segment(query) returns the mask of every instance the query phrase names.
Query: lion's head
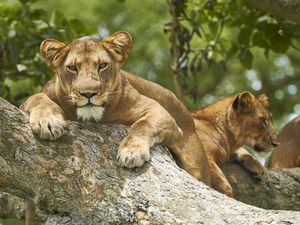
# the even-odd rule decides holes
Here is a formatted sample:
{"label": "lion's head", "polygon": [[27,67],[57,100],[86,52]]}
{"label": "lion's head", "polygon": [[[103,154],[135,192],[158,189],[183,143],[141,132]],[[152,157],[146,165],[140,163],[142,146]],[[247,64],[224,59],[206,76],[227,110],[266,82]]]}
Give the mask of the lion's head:
{"label": "lion's head", "polygon": [[249,92],[243,92],[236,95],[233,100],[232,107],[234,114],[236,126],[240,129],[238,133],[245,138],[245,144],[259,152],[266,151],[273,149],[270,147],[275,147],[279,144],[277,134],[273,125],[271,115],[268,109],[268,100],[265,94],[256,97]]}
{"label": "lion's head", "polygon": [[100,120],[106,103],[109,99],[111,93],[113,93],[120,80],[120,68],[127,56],[132,44],[132,40],[131,35],[127,32],[121,31],[113,34],[104,40],[100,40],[92,37],[86,37],[80,38],[67,45],[54,39],[47,39],[42,42],[40,48],[41,56],[45,59],[55,72],[59,80],[60,87],[67,96],[77,108],[77,117],[86,120],[92,119]]}

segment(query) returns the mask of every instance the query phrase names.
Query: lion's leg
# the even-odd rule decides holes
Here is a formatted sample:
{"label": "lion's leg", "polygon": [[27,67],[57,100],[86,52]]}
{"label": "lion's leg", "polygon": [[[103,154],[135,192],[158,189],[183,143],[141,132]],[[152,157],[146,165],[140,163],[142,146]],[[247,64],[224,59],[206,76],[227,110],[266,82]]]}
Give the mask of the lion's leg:
{"label": "lion's leg", "polygon": [[150,160],[150,147],[156,143],[172,143],[178,140],[182,135],[182,131],[177,125],[173,117],[171,117],[167,111],[162,108],[159,104],[155,102],[151,108],[156,110],[149,109],[149,111],[134,123],[132,125],[129,132],[128,136],[123,139],[119,147],[118,154],[118,160],[121,165],[129,168],[138,167],[142,166],[144,162]]}
{"label": "lion's leg", "polygon": [[210,167],[207,156],[206,152],[205,152],[200,140],[196,133],[192,133],[189,131],[184,131],[184,136],[176,143],[171,146],[171,151],[175,154],[179,161],[180,166],[189,173],[197,179],[203,182],[208,185],[211,185]]}
{"label": "lion's leg", "polygon": [[20,109],[30,114],[30,125],[34,133],[38,135],[41,139],[45,139],[54,140],[61,136],[65,131],[65,125],[64,114],[63,110],[44,93],[38,93],[28,98],[20,107]]}
{"label": "lion's leg", "polygon": [[213,161],[211,161],[211,167],[212,183],[212,187],[216,190],[230,197],[233,197],[233,191],[231,186],[225,175],[224,175],[222,171],[217,164]]}
{"label": "lion's leg", "polygon": [[265,167],[261,165],[259,161],[251,155],[248,151],[243,148],[239,148],[239,149],[235,151],[233,155],[234,159],[238,162],[245,168],[249,171],[254,174],[255,177],[261,180],[266,180],[268,177],[268,171]]}

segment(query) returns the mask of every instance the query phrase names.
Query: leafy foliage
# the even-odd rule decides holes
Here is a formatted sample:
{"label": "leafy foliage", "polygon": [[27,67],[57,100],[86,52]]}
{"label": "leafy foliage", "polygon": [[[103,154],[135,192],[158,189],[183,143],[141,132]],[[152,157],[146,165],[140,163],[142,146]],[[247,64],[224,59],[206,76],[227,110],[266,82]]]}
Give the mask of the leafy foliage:
{"label": "leafy foliage", "polygon": [[[192,99],[195,103],[207,98],[206,104],[212,103],[217,95],[222,96],[241,90],[253,89],[249,84],[249,79],[244,75],[246,70],[253,70],[256,77],[251,84],[255,81],[263,85],[255,86],[254,91],[261,91],[263,88],[271,98],[271,104],[277,100],[272,98],[275,91],[279,88],[276,84],[280,81],[290,85],[291,80],[296,79],[293,74],[293,79],[289,80],[275,78],[268,74],[261,74],[262,67],[256,65],[262,61],[270,61],[269,65],[265,66],[271,70],[275,69],[273,63],[278,54],[290,54],[298,41],[300,25],[285,21],[280,21],[253,8],[247,6],[247,1],[243,0],[183,0],[179,1],[173,0],[169,1],[170,8],[175,8],[172,21],[167,26],[167,30],[170,31],[170,36],[175,35],[175,42],[173,39],[173,46],[175,45],[179,54],[177,55],[173,53],[173,57],[177,58],[178,64],[177,73],[180,73],[179,82],[184,95],[189,105],[193,105]],[[236,72],[237,67],[241,77],[232,80],[227,75]],[[224,83],[231,82],[234,86],[230,92],[224,90]],[[236,83],[239,79],[243,83]],[[211,97],[211,93],[214,93],[214,97]],[[291,96],[288,92],[286,97]],[[237,63],[243,67],[238,67]],[[260,57],[263,53],[264,58]],[[275,115],[279,117],[279,113]]]}
{"label": "leafy foliage", "polygon": [[1,50],[0,59],[0,95],[16,103],[23,97],[33,93],[43,84],[48,80],[51,74],[47,66],[42,60],[39,54],[39,45],[43,39],[55,37],[62,41],[70,41],[76,37],[84,34],[91,33],[92,30],[88,30],[80,20],[74,19],[70,20],[66,19],[62,12],[58,11],[54,11],[50,13],[43,9],[39,8],[33,8],[32,4],[38,0],[21,0],[14,3],[0,3],[0,46]]}
{"label": "leafy foliage", "polygon": [[[243,0],[156,0],[134,1],[113,0],[109,1],[87,0],[50,0],[0,0],[0,94],[17,105],[24,98],[36,91],[48,80],[51,75],[49,69],[39,56],[39,43],[46,38],[54,38],[67,42],[82,35],[95,34],[102,38],[118,30],[128,30],[133,36],[133,48],[124,66],[125,69],[162,85],[174,91],[175,87],[179,88],[187,106],[191,109],[202,107],[240,91],[247,90],[258,93],[264,92],[269,96],[272,110],[275,120],[279,121],[287,115],[294,113],[300,113],[299,100],[299,53],[296,49],[300,46],[300,41],[298,37],[300,33],[299,25],[284,20],[280,21],[252,8],[247,6],[247,1]],[[169,53],[170,48],[177,49],[180,54],[172,59]],[[178,62],[178,68],[174,67],[174,62]],[[172,31],[176,32],[172,40]],[[171,67],[179,72],[172,72]],[[170,33],[165,34],[162,28]],[[175,6],[175,11],[170,10]],[[177,26],[173,27],[176,20]]]}

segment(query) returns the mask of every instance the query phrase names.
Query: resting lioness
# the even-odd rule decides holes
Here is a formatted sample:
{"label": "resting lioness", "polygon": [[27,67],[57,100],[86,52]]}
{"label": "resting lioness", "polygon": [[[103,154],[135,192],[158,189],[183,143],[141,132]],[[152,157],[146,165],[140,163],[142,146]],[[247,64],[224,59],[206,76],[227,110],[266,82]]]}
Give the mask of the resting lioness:
{"label": "resting lioness", "polygon": [[250,171],[260,176],[266,175],[266,169],[250,154],[245,149],[239,148],[243,145],[247,145],[259,152],[266,150],[270,147],[277,146],[278,142],[276,133],[272,123],[271,116],[267,108],[268,103],[266,95],[261,95],[256,98],[249,92],[244,92],[227,98],[205,108],[192,113],[194,119],[197,132],[210,161],[212,169],[212,186],[217,190],[232,197],[232,189],[228,181],[220,168],[232,155]]}
{"label": "resting lioness", "polygon": [[292,120],[283,127],[279,134],[279,137],[280,145],[274,149],[271,155],[269,163],[269,167],[274,168],[285,168],[300,167],[300,140],[299,136],[300,130],[300,116],[298,116]]}
{"label": "resting lioness", "polygon": [[122,64],[126,58],[131,47],[132,41],[131,35],[127,32],[118,32],[101,41],[91,37],[84,37],[76,40],[68,45],[53,39],[44,40],[40,47],[41,56],[47,61],[54,71],[55,75],[45,86],[42,92],[31,96],[20,108],[30,114],[30,124],[34,133],[40,136],[40,138],[53,140],[61,136],[65,130],[65,120],[85,120],[100,121],[104,123],[115,123],[131,125],[128,136],[124,138],[119,147],[117,157],[120,164],[129,168],[142,166],[144,162],[150,160],[150,148],[153,144],[162,142],[169,146],[177,157],[182,167],[198,179],[210,184],[209,168],[207,156],[196,133],[193,120],[189,112],[172,92],[152,82],[143,79],[120,69]]}

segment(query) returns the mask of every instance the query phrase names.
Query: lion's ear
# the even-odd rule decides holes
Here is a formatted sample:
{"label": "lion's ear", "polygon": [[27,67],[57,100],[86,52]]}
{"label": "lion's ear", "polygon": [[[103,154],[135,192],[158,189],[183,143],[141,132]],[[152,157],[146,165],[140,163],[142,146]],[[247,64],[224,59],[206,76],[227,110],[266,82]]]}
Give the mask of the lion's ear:
{"label": "lion's ear", "polygon": [[249,112],[252,108],[253,110],[255,99],[254,95],[247,91],[248,92],[243,92],[236,95],[234,100],[232,104],[233,109],[237,112],[239,113],[242,112]]}
{"label": "lion's ear", "polygon": [[262,103],[265,108],[268,108],[269,104],[268,97],[264,94],[262,94],[258,96],[257,99]]}
{"label": "lion's ear", "polygon": [[130,48],[131,50],[132,43],[132,39],[131,34],[125,31],[120,31],[111,35],[103,41],[109,45],[106,45],[107,49],[113,52],[116,56],[116,60],[122,62],[127,58]]}
{"label": "lion's ear", "polygon": [[59,54],[58,54],[66,45],[63,43],[59,41],[52,39],[47,39],[43,41],[40,46],[40,53],[43,58],[51,65],[54,66],[55,64],[55,63],[59,57]]}

